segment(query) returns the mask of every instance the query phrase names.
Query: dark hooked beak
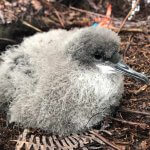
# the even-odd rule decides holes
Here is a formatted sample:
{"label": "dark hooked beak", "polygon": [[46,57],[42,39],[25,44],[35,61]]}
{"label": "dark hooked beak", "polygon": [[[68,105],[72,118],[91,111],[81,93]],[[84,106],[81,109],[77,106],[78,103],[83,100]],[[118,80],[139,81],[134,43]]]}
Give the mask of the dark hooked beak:
{"label": "dark hooked beak", "polygon": [[148,76],[147,78],[144,74],[140,73],[137,72],[132,69],[127,65],[122,62],[119,62],[115,65],[115,69],[123,74],[130,76],[143,82],[146,84],[150,83],[149,82]]}

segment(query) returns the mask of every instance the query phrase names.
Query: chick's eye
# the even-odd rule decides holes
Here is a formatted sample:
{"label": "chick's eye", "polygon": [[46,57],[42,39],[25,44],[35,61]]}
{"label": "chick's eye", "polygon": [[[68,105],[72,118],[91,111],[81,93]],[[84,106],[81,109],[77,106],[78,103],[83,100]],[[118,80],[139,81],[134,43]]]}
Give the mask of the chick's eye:
{"label": "chick's eye", "polygon": [[101,54],[97,53],[96,54],[95,52],[94,57],[96,60],[100,60],[102,58]]}

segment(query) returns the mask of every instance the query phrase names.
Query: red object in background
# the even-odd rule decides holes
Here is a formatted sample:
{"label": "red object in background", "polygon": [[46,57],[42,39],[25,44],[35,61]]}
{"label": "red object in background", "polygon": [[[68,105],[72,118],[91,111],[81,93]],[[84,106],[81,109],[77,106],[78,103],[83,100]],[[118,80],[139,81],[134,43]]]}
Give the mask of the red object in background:
{"label": "red object in background", "polygon": [[98,23],[99,26],[107,28],[112,28],[113,26],[112,19],[111,19],[112,5],[110,4],[108,4],[107,7],[106,17],[102,18],[95,18],[94,21]]}

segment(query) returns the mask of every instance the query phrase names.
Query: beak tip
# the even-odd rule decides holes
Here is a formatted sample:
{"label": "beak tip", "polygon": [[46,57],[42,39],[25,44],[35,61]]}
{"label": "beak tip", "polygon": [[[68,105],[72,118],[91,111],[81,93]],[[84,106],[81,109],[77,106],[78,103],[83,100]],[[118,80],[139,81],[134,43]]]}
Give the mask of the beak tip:
{"label": "beak tip", "polygon": [[141,81],[145,84],[149,84],[149,78],[143,73],[139,73],[135,71],[128,66],[122,62],[120,62],[116,64],[115,68],[119,71],[124,74],[132,77]]}
{"label": "beak tip", "polygon": [[141,73],[141,78],[142,76],[141,81],[142,79],[143,83],[148,85],[150,83],[149,76],[148,76],[143,73]]}
{"label": "beak tip", "polygon": [[143,83],[148,85],[150,83],[149,79],[146,75],[142,74],[141,78],[138,79],[141,80]]}

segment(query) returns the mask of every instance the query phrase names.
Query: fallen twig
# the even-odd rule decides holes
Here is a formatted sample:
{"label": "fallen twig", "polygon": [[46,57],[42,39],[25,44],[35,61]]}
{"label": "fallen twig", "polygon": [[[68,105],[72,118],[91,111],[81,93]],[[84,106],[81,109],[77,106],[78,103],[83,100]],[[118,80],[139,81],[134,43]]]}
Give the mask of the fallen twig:
{"label": "fallen twig", "polygon": [[108,17],[104,15],[92,12],[85,10],[73,7],[68,7],[73,10],[74,10],[85,13],[93,15],[100,17],[106,17],[104,18],[114,19],[109,17]]}
{"label": "fallen twig", "polygon": [[130,145],[130,142],[125,142],[119,141],[115,141],[116,144],[123,145]]}
{"label": "fallen twig", "polygon": [[22,21],[23,24],[39,32],[42,32],[42,30],[32,25],[25,21]]}
{"label": "fallen twig", "polygon": [[135,32],[146,33],[150,33],[150,30],[147,29],[147,30],[139,28],[123,28],[118,32]]}
{"label": "fallen twig", "polygon": [[[133,32],[146,33],[150,33],[150,30],[146,29],[148,30],[144,29],[138,28],[128,28],[124,27],[126,28],[122,28],[120,32]],[[118,32],[119,28],[115,27],[111,27],[109,28],[116,32]]]}
{"label": "fallen twig", "polygon": [[139,111],[127,109],[126,108],[122,108],[118,111],[125,112],[133,113],[141,115],[146,115],[150,116],[150,113],[148,112]]}
{"label": "fallen twig", "polygon": [[0,40],[5,41],[12,42],[13,43],[17,43],[17,42],[11,39],[5,38],[0,38]]}
{"label": "fallen twig", "polygon": [[138,126],[142,128],[143,129],[149,128],[149,125],[148,125],[144,123],[134,122],[120,119],[116,118],[109,117],[111,118],[109,119],[113,119],[112,120],[120,122],[126,124],[133,126]]}
{"label": "fallen twig", "polygon": [[150,99],[150,97],[146,97],[148,98],[133,98],[129,100],[131,101],[135,101],[133,102],[138,101],[146,101]]}
{"label": "fallen twig", "polygon": [[90,131],[90,133],[94,134],[96,136],[100,139],[105,143],[113,148],[117,150],[120,150],[120,148],[119,148],[115,145],[109,142],[109,141],[99,134],[98,134],[94,131]]}
{"label": "fallen twig", "polygon": [[134,6],[129,12],[121,24],[119,29],[118,32],[119,33],[122,29],[126,21],[131,14],[134,9],[135,9],[137,5],[140,1],[141,0],[137,0]]}
{"label": "fallen twig", "polygon": [[58,18],[60,23],[63,28],[64,26],[64,22],[60,16],[59,12],[55,9],[55,13]]}

